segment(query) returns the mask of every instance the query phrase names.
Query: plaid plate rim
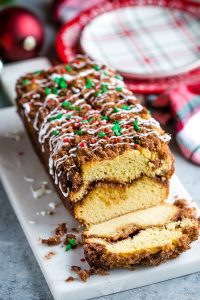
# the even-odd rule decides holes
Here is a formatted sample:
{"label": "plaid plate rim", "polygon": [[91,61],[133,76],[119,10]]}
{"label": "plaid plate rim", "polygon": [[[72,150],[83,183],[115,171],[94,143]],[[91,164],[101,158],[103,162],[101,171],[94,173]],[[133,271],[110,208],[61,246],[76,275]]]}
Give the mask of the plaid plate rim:
{"label": "plaid plate rim", "polygon": [[[200,48],[200,22],[195,18],[185,12],[181,12],[176,9],[160,8],[155,6],[153,10],[146,7],[132,7],[117,9],[99,16],[91,21],[84,29],[80,39],[82,48],[88,55],[95,59],[105,62],[119,71],[126,76],[140,78],[157,78],[171,76],[187,72],[200,66],[199,52]],[[153,24],[146,23],[142,15],[143,11],[149,17],[154,17]],[[134,24],[131,24],[130,14],[133,14]],[[166,46],[165,41],[167,37],[170,44]],[[177,38],[176,45],[174,40],[175,32]],[[134,71],[130,70],[131,63],[134,67]],[[121,55],[119,50],[115,53],[115,49],[121,49]],[[106,26],[106,31],[103,26],[104,22]],[[171,45],[169,40],[172,39]],[[160,20],[157,25],[157,20]],[[140,15],[138,12],[140,9]]]}

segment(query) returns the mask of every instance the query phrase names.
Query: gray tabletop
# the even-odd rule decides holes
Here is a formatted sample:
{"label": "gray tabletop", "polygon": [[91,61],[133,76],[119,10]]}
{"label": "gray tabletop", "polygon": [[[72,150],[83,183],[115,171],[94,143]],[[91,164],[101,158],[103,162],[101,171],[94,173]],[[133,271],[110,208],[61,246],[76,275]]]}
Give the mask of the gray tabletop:
{"label": "gray tabletop", "polygon": [[[52,299],[52,297],[45,280],[41,272],[17,219],[12,209],[3,187],[0,182],[0,300],[9,300],[13,299],[17,300],[42,299]],[[163,299],[166,300],[195,300],[200,299],[200,273],[196,273],[191,275],[135,289],[120,293],[99,298],[103,300],[109,299],[116,300],[126,299],[145,300]],[[176,172],[179,177],[196,202],[200,204],[200,167],[194,165],[183,158],[175,142],[174,138],[171,147],[176,159]],[[44,7],[48,5],[49,0],[40,0],[29,1],[17,1],[24,4],[34,10],[45,21],[47,37],[44,49],[42,54],[48,53],[54,39],[55,29],[53,25],[48,21],[47,14],[48,10]],[[0,92],[0,106],[5,106],[9,105],[4,94]],[[50,55],[54,55],[52,49]]]}

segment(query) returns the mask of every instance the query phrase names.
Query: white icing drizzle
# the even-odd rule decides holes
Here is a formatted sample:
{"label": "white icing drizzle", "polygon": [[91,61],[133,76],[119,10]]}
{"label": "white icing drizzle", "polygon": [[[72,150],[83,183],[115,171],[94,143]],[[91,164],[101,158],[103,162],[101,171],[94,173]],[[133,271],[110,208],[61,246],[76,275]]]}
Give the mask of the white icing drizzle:
{"label": "white icing drizzle", "polygon": [[83,71],[79,73],[76,75],[65,74],[59,75],[61,74],[54,73],[49,76],[51,78],[49,79],[55,80],[55,78],[61,78],[61,77],[65,79],[67,81],[72,81],[79,78],[88,76],[89,75],[95,72],[95,70],[93,69],[88,69],[90,70]]}
{"label": "white icing drizzle", "polygon": [[[62,97],[54,94],[50,94],[45,97],[44,103],[39,102],[33,104],[40,106],[35,116],[33,123],[34,129],[38,131],[38,139],[42,147],[42,151],[44,151],[44,145],[47,139],[48,139],[50,153],[49,158],[49,167],[50,173],[54,178],[64,196],[67,197],[70,190],[67,186],[65,192],[59,180],[61,173],[60,168],[66,161],[76,157],[78,149],[87,146],[87,141],[83,139],[78,143],[76,147],[71,148],[68,153],[61,157],[55,158],[61,149],[66,146],[65,138],[72,143],[76,136],[75,132],[68,132],[69,126],[73,126],[82,120],[82,117],[76,115],[73,110],[69,112],[61,106],[62,100],[67,101],[75,107],[85,108],[89,108],[85,116],[87,118],[98,116],[103,112],[105,116],[110,118],[118,116],[126,116],[125,119],[120,120],[120,127],[121,132],[119,141],[116,144],[123,145],[127,143],[127,139],[131,140],[129,144],[131,147],[136,144],[132,142],[135,137],[145,137],[151,135],[156,135],[161,141],[166,142],[170,141],[170,136],[166,134],[159,134],[159,131],[153,128],[160,128],[159,123],[152,118],[144,119],[137,115],[133,117],[129,117],[129,113],[139,113],[143,110],[143,106],[138,103],[128,105],[128,110],[117,107],[116,113],[112,108],[116,104],[112,98],[108,102],[108,95],[111,96],[116,93],[121,97],[117,104],[121,106],[126,105],[128,100],[136,100],[135,96],[127,89],[123,81],[113,77],[109,77],[105,75],[105,69],[97,72],[93,67],[80,72],[76,75],[66,74],[60,74],[54,73],[49,75],[49,79],[55,81],[56,78],[64,78],[67,82],[75,80],[82,87],[72,87],[71,90],[74,94],[67,91],[67,95]],[[100,126],[98,121],[94,121],[93,126],[99,125],[97,128],[92,128],[90,124],[86,123],[81,123],[81,130],[94,137],[101,132],[107,129],[112,132],[113,123],[102,120]],[[38,120],[41,110],[46,107],[50,99],[57,102],[57,106],[46,115],[38,128]],[[88,89],[82,85],[82,78],[95,73],[100,74],[100,80],[93,78],[93,83],[95,83],[96,89],[92,88]],[[47,187],[46,183],[42,183],[39,189],[34,190],[32,186],[31,187],[34,199],[51,192]],[[126,125],[132,124],[136,119],[140,127],[145,128],[145,132],[128,132]],[[91,152],[97,151],[106,140],[103,138],[99,138],[90,144]],[[93,96],[97,89],[100,89],[104,83],[107,87],[108,91],[98,96]],[[52,83],[47,79],[36,80],[36,83],[42,87],[47,86]],[[25,115],[29,118],[29,114],[31,110],[30,103],[23,103]],[[109,140],[106,145],[104,143],[105,148],[113,146],[112,140],[118,138],[113,131],[113,136],[109,136]],[[86,62],[74,63],[72,65],[78,69],[86,66]],[[76,167],[75,163],[66,170],[68,180],[71,171]],[[34,91],[23,95],[23,97],[32,95]],[[33,99],[41,96],[36,93],[32,97]],[[120,87],[122,91],[116,91],[116,87]],[[63,114],[57,119],[53,119],[59,114]],[[67,115],[72,115],[66,123]],[[54,131],[58,131],[60,134],[53,134]],[[92,107],[98,106],[98,110]],[[51,126],[55,124],[56,122],[56,126]]]}

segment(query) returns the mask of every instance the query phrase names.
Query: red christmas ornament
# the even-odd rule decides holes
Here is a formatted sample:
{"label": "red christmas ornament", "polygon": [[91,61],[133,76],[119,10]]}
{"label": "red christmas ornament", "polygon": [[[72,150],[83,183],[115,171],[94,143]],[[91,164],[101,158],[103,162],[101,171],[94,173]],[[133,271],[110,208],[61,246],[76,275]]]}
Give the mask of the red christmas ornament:
{"label": "red christmas ornament", "polygon": [[37,55],[42,46],[44,38],[44,31],[43,26],[41,22],[33,13],[26,9],[19,7],[9,7],[0,11],[0,56],[3,60],[8,61],[14,61],[18,60],[31,58]]}

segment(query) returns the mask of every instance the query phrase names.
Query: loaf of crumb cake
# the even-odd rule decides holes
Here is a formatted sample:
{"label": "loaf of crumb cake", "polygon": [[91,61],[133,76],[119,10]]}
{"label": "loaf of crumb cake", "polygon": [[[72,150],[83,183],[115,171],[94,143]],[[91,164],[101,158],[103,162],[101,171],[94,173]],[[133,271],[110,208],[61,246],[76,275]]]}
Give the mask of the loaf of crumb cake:
{"label": "loaf of crumb cake", "polygon": [[175,258],[180,254],[190,248],[190,243],[198,238],[198,222],[193,209],[182,206],[170,204],[161,204],[154,207],[130,213],[124,216],[118,217],[100,224],[93,225],[86,230],[83,234],[85,256],[90,266],[96,269],[102,269],[107,270],[119,267],[130,268],[137,264],[150,265],[157,265],[171,258]]}
{"label": "loaf of crumb cake", "polygon": [[19,79],[16,86],[18,111],[23,121],[29,136],[42,162],[50,176],[61,199],[66,207],[70,209],[77,220],[87,226],[103,222],[122,215],[161,204],[167,198],[169,186],[169,180],[174,171],[173,158],[168,146],[170,136],[163,131],[158,123],[127,88],[121,76],[111,69],[84,56],[78,56],[70,64],[53,67],[47,71],[39,71],[28,74]]}

